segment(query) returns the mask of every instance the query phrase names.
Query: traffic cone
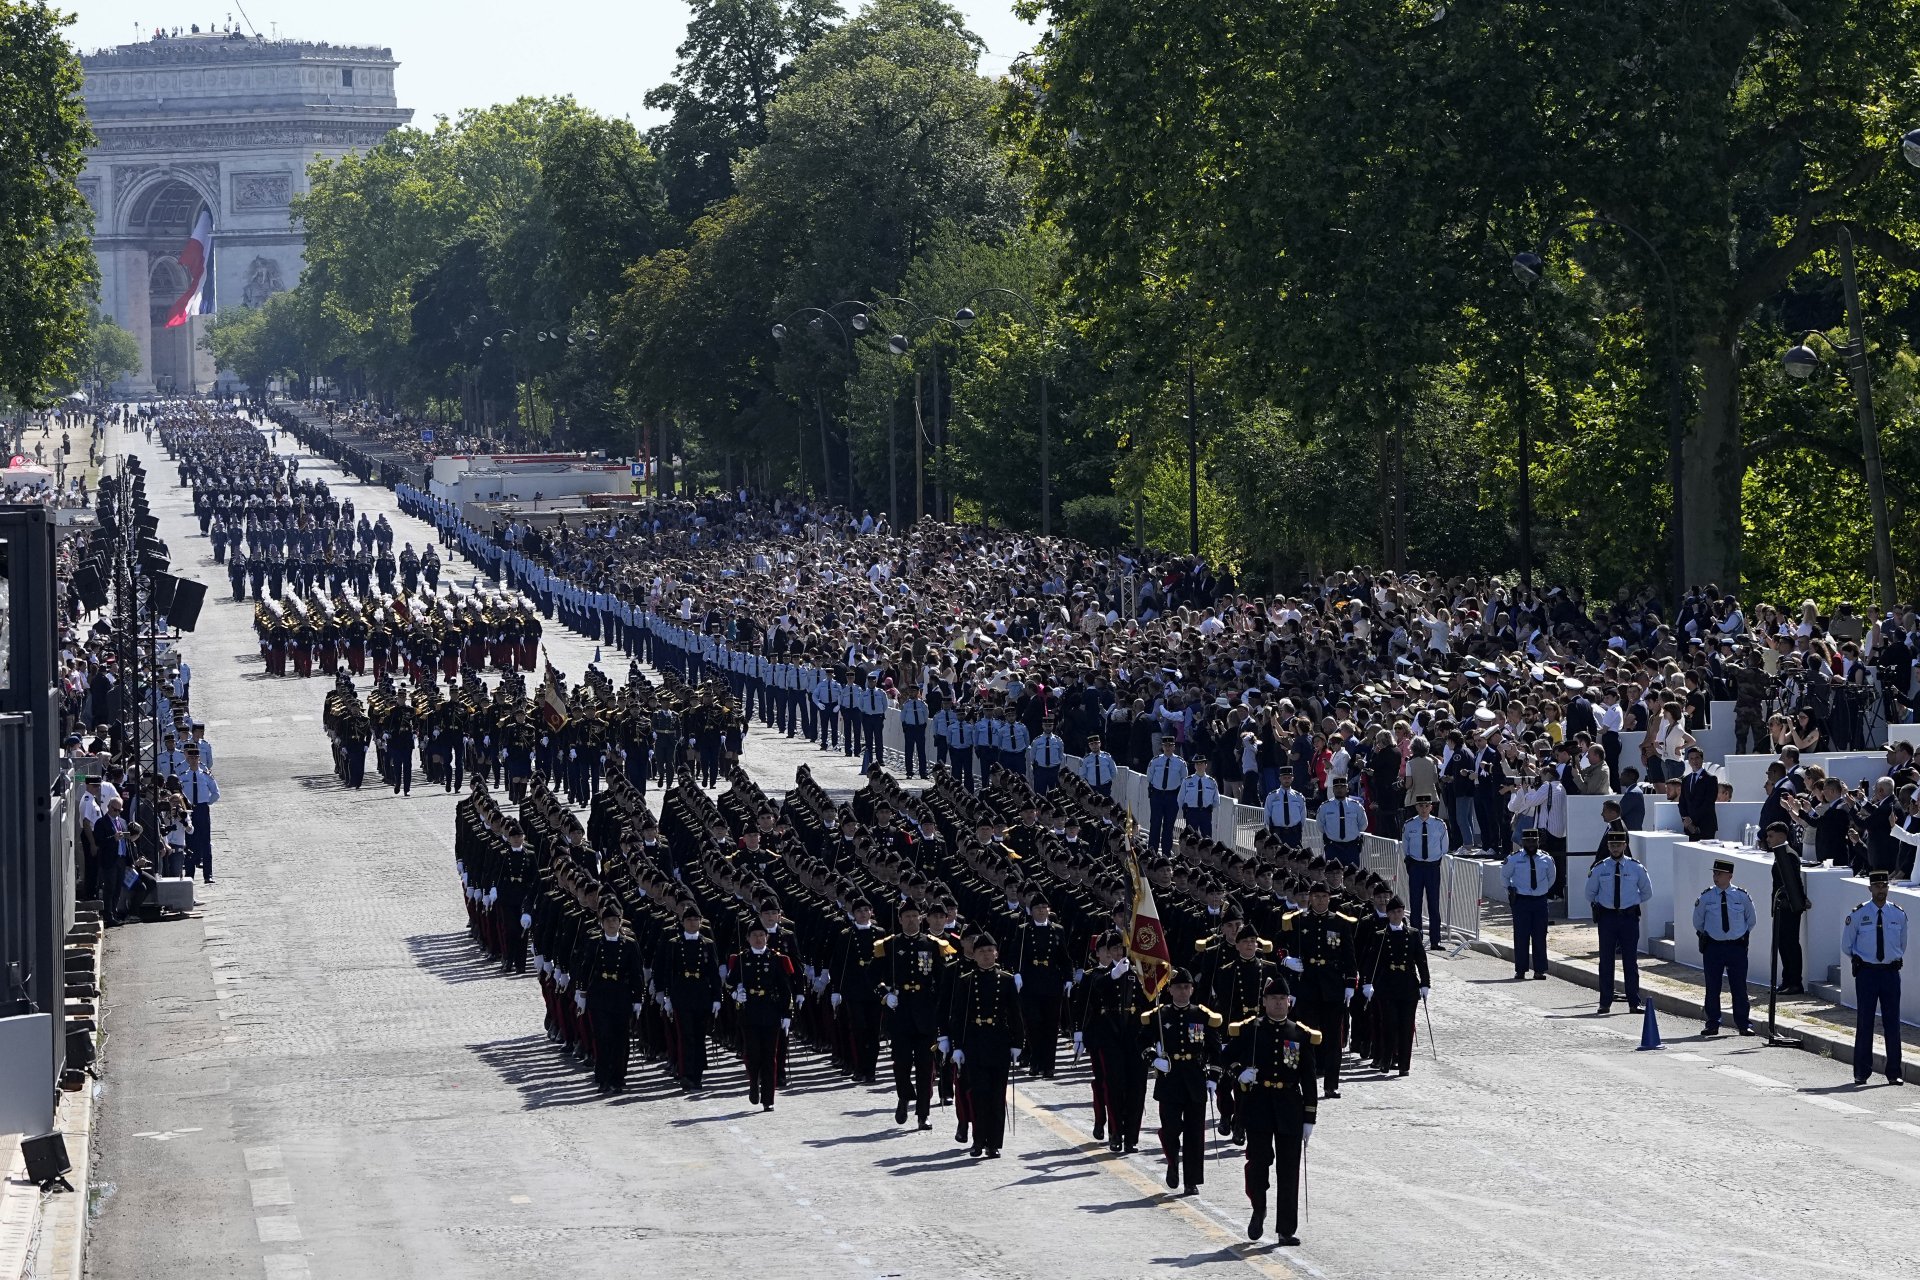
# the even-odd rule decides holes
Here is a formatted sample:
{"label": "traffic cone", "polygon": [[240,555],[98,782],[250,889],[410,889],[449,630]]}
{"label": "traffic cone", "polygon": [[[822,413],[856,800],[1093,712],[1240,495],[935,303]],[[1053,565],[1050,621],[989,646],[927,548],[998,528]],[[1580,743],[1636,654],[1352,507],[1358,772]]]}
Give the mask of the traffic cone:
{"label": "traffic cone", "polygon": [[1655,1003],[1651,998],[1645,1000],[1642,1037],[1637,1051],[1659,1050],[1663,1048],[1658,1025]]}

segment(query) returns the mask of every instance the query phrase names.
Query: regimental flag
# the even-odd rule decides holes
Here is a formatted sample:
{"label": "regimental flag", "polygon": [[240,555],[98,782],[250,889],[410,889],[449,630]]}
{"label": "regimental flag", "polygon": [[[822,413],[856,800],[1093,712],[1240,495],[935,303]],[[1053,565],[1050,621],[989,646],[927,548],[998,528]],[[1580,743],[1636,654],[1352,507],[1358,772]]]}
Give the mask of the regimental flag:
{"label": "regimental flag", "polygon": [[556,732],[565,727],[568,721],[567,706],[565,699],[555,684],[550,681],[542,686],[540,698],[540,711],[543,721],[550,732]]}
{"label": "regimental flag", "polygon": [[189,317],[208,314],[211,309],[206,300],[205,287],[211,256],[211,242],[213,223],[210,210],[203,208],[198,215],[190,238],[180,253],[179,260],[188,275],[188,288],[173,305],[165,326],[169,328],[184,324]]}
{"label": "regimental flag", "polygon": [[1137,853],[1132,850],[1133,824],[1129,818],[1128,833],[1131,872],[1134,885],[1134,897],[1132,923],[1127,942],[1128,955],[1136,968],[1143,988],[1149,1000],[1157,998],[1170,979],[1173,966],[1170,949],[1162,927],[1150,884],[1143,870]]}

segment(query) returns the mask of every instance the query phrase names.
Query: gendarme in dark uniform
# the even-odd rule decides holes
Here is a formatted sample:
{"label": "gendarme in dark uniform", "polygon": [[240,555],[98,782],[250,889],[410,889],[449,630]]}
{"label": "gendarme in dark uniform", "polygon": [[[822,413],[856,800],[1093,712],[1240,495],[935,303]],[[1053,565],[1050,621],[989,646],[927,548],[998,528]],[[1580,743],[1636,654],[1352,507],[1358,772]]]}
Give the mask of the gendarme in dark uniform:
{"label": "gendarme in dark uniform", "polygon": [[951,1050],[971,1102],[973,1141],[970,1155],[998,1158],[1004,1141],[1008,1082],[1012,1064],[1018,1060],[1025,1034],[1021,1003],[1011,974],[997,967],[999,947],[991,935],[982,935],[975,943],[973,970],[959,974],[954,983],[947,1019]]}
{"label": "gendarme in dark uniform", "polygon": [[1264,1232],[1268,1194],[1277,1167],[1276,1230],[1281,1244],[1297,1244],[1298,1196],[1303,1148],[1312,1135],[1317,1112],[1318,1057],[1322,1051],[1322,1033],[1290,1017],[1292,1001],[1288,982],[1276,977],[1267,987],[1262,1015],[1230,1025],[1224,1054],[1225,1072],[1234,1076],[1240,1088],[1247,1134],[1245,1189],[1253,1208],[1248,1227],[1249,1239],[1259,1239]]}
{"label": "gendarme in dark uniform", "polygon": [[1155,1073],[1154,1096],[1159,1107],[1160,1139],[1167,1167],[1165,1177],[1168,1188],[1184,1185],[1186,1194],[1193,1195],[1204,1182],[1204,1160],[1208,1095],[1214,1091],[1224,1018],[1206,1007],[1192,1002],[1194,976],[1188,969],[1176,969],[1169,980],[1166,999],[1141,1015],[1143,1053]]}

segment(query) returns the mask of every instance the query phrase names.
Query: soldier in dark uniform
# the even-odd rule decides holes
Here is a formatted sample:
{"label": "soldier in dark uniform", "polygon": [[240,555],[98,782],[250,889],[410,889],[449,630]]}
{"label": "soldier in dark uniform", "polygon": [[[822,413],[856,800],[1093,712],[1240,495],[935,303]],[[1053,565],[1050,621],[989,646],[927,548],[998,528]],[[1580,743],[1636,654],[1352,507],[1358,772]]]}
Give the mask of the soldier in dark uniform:
{"label": "soldier in dark uniform", "polygon": [[386,724],[386,756],[391,772],[390,780],[394,793],[410,795],[412,779],[416,729],[413,710],[409,702],[402,696],[396,700]]}
{"label": "soldier in dark uniform", "polygon": [[1390,1067],[1400,1076],[1409,1075],[1418,1006],[1431,984],[1426,951],[1416,933],[1406,927],[1406,904],[1396,896],[1387,903],[1387,928],[1380,933],[1375,970],[1363,993],[1377,1006],[1376,1033],[1385,1043],[1375,1049],[1376,1059],[1384,1056]]}
{"label": "soldier in dark uniform", "polygon": [[656,982],[665,988],[673,1021],[677,1074],[684,1091],[701,1089],[707,1064],[707,1037],[713,1018],[718,1012],[723,990],[716,944],[701,932],[702,914],[697,906],[689,904],[679,912],[681,930],[664,944],[655,961]]}
{"label": "soldier in dark uniform", "polygon": [[784,1034],[790,1029],[797,978],[789,957],[771,947],[768,926],[758,915],[746,925],[747,949],[730,957],[727,966],[740,1035],[740,1048],[747,1071],[750,1103],[758,1103],[766,1112],[773,1109]]}
{"label": "soldier in dark uniform", "polygon": [[1283,966],[1298,976],[1290,982],[1290,999],[1297,990],[1301,1015],[1325,1035],[1325,1050],[1315,1058],[1325,1076],[1324,1097],[1337,1099],[1345,1006],[1355,993],[1358,977],[1353,941],[1354,920],[1330,909],[1330,889],[1325,881],[1316,881],[1310,886],[1307,909],[1290,912],[1283,918],[1280,945],[1286,953]]}
{"label": "soldier in dark uniform", "polygon": [[[1279,965],[1261,955],[1261,939],[1252,924],[1244,924],[1236,935],[1231,956],[1216,967],[1210,993],[1212,1005],[1229,1022],[1244,1020],[1260,1012],[1262,995],[1271,979],[1279,974]],[[1231,1076],[1221,1080],[1218,1092],[1220,1133],[1236,1143],[1244,1141],[1244,1125],[1238,1119],[1237,1094]]]}
{"label": "soldier in dark uniform", "polygon": [[862,898],[851,905],[852,923],[845,928],[829,962],[831,977],[830,1007],[846,1019],[849,1059],[846,1067],[855,1082],[876,1082],[881,1006],[878,987],[882,974],[878,944],[884,935],[873,925],[873,904]]}
{"label": "soldier in dark uniform", "polygon": [[954,953],[947,942],[928,936],[922,929],[923,913],[919,902],[908,899],[898,908],[899,931],[875,945],[883,972],[880,988],[888,1022],[896,1099],[895,1123],[904,1123],[911,1107],[921,1131],[933,1128],[929,1119],[935,1072],[934,1052],[939,1030],[941,972]]}
{"label": "soldier in dark uniform", "polygon": [[1166,1000],[1141,1014],[1141,1044],[1155,1074],[1154,1095],[1159,1107],[1159,1134],[1167,1167],[1165,1179],[1169,1189],[1184,1184],[1185,1195],[1194,1195],[1203,1183],[1207,1103],[1216,1086],[1216,1062],[1220,1053],[1222,1016],[1193,1001],[1194,976],[1188,969],[1175,969],[1168,983]]}
{"label": "soldier in dark uniform", "polygon": [[1298,1244],[1298,1195],[1303,1149],[1313,1131],[1317,1107],[1316,1088],[1322,1033],[1291,1018],[1292,996],[1286,979],[1274,978],[1264,992],[1261,1015],[1230,1025],[1223,1059],[1225,1072],[1234,1076],[1242,1094],[1247,1137],[1244,1189],[1253,1206],[1247,1237],[1258,1240],[1264,1232],[1270,1181],[1277,1165],[1276,1228],[1280,1244]]}
{"label": "soldier in dark uniform", "polygon": [[595,1084],[604,1096],[624,1091],[630,1052],[630,1020],[639,1013],[644,987],[642,959],[634,938],[622,928],[622,914],[610,896],[599,910],[599,935],[585,947],[575,973],[575,1009],[587,1016],[592,1033]]}
{"label": "soldier in dark uniform", "polygon": [[244,600],[246,593],[247,562],[245,554],[236,546],[228,563],[228,572],[233,600],[238,601]]}
{"label": "soldier in dark uniform", "polygon": [[532,923],[529,911],[539,887],[539,860],[524,840],[524,831],[518,822],[509,821],[504,829],[508,847],[497,863],[498,877],[493,887],[498,922],[496,935],[499,939],[502,970],[524,974],[526,970],[526,934]]}
{"label": "soldier in dark uniform", "polygon": [[1062,1006],[1071,989],[1073,965],[1069,956],[1065,931],[1051,919],[1050,902],[1037,892],[1029,899],[1030,918],[1019,927],[1016,963],[1013,968],[1021,995],[1028,1036],[1025,1055],[1029,1075],[1050,1079],[1054,1078]]}
{"label": "soldier in dark uniform", "polygon": [[991,934],[983,934],[976,940],[972,957],[974,968],[957,976],[950,998],[947,1021],[949,1032],[940,1045],[960,1068],[970,1107],[974,1157],[999,1158],[1006,1125],[1007,1088],[1012,1065],[1018,1061],[1025,1035],[1020,999],[1011,974],[997,967],[999,948]]}

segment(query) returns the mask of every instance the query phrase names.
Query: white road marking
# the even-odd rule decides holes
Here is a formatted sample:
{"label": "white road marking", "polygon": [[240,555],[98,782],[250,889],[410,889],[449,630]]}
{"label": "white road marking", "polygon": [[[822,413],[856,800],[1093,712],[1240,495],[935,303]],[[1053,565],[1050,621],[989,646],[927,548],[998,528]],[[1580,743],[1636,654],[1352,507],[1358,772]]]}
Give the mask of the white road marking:
{"label": "white road marking", "polygon": [[247,1171],[252,1174],[283,1169],[281,1150],[276,1144],[246,1148],[243,1154]]}
{"label": "white road marking", "polygon": [[264,717],[255,717],[248,722],[253,725],[262,725],[272,723],[274,718],[270,716]]}
{"label": "white road marking", "polygon": [[289,1216],[263,1216],[255,1219],[260,1241],[264,1244],[299,1242],[303,1237],[296,1218]]}
{"label": "white road marking", "polygon": [[1794,1087],[1786,1082],[1778,1080],[1734,1066],[1719,1065],[1709,1068],[1717,1073],[1741,1080],[1758,1088],[1775,1089],[1790,1089]]}
{"label": "white road marking", "polygon": [[1882,1128],[1909,1136],[1920,1137],[1920,1127],[1904,1121],[1884,1120],[1875,1122]]}
{"label": "white road marking", "polygon": [[304,1255],[292,1254],[268,1254],[263,1259],[266,1280],[308,1280],[311,1274],[308,1260]]}
{"label": "white road marking", "polygon": [[1799,1100],[1816,1107],[1840,1114],[1871,1114],[1870,1109],[1854,1105],[1836,1098],[1813,1094],[1802,1094]]}
{"label": "white road marking", "polygon": [[289,1179],[282,1177],[250,1179],[252,1203],[255,1208],[285,1207],[292,1205],[292,1191]]}

